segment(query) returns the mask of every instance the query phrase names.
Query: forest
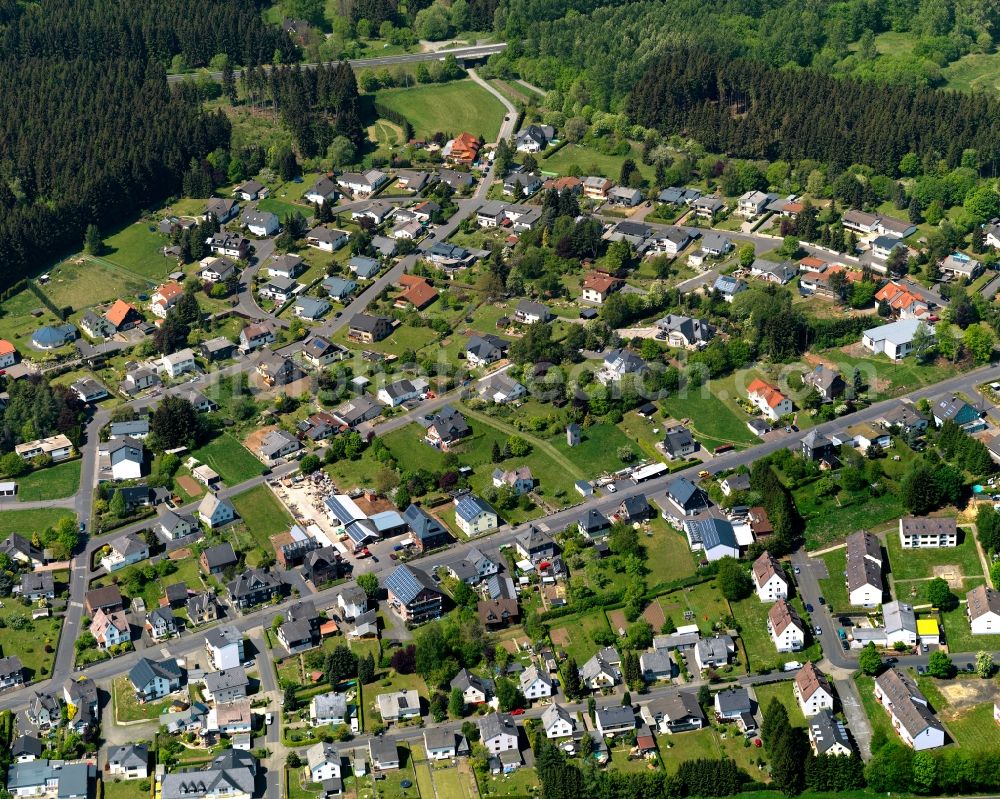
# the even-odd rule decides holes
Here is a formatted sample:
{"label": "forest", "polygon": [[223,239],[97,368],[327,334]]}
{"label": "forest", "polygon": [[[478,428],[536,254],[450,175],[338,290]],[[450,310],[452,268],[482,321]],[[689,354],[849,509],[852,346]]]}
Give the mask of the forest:
{"label": "forest", "polygon": [[901,158],[909,152],[943,159],[950,168],[961,164],[963,152],[974,149],[982,172],[995,174],[999,151],[1000,103],[987,97],[932,89],[917,89],[900,85],[887,87],[847,78],[839,78],[808,70],[781,70],[750,60],[732,60],[706,52],[680,48],[667,53],[651,65],[630,93],[626,109],[634,122],[669,133],[682,132],[700,141],[708,150],[750,158],[779,159],[820,159],[841,170],[853,163],[864,163],[887,175],[898,175]]}
{"label": "forest", "polygon": [[239,62],[271,61],[277,50],[295,53],[285,34],[264,25],[254,4],[245,0],[221,4],[202,4],[180,0],[164,4],[50,0],[29,6],[5,0],[0,5],[0,84],[6,88],[0,100],[0,238],[1,286],[8,286],[56,258],[79,249],[87,224],[95,223],[104,231],[155,205],[181,189],[181,175],[191,162],[229,144],[230,126],[224,115],[204,113],[197,91],[184,84],[168,87],[165,66],[175,55],[186,54],[194,64],[204,63],[220,52]]}

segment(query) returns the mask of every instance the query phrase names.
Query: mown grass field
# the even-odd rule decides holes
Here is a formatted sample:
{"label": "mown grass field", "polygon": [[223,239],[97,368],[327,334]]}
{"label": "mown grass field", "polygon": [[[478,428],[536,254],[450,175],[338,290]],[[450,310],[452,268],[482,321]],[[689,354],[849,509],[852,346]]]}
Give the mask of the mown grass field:
{"label": "mown grass field", "polygon": [[959,546],[937,549],[913,549],[903,550],[900,544],[898,535],[894,530],[885,537],[892,573],[896,580],[914,580],[934,577],[934,568],[941,566],[955,566],[963,576],[983,576],[983,569],[972,535],[959,527]]}
{"label": "mown grass field", "polygon": [[690,419],[690,428],[704,448],[711,449],[720,444],[751,445],[757,443],[757,438],[746,425],[746,419],[717,396],[715,383],[709,383],[701,388],[682,395],[674,395],[667,398],[662,403],[664,410],[677,420]]}
{"label": "mown grass field", "polygon": [[413,127],[415,137],[428,138],[437,132],[445,132],[454,135],[464,132],[483,137],[488,141],[495,141],[504,115],[504,107],[494,96],[470,80],[461,80],[442,84],[432,84],[406,88],[381,90],[375,94],[376,101],[403,115]]}
{"label": "mown grass field", "polygon": [[[62,617],[54,617],[31,620],[31,607],[24,607],[19,602],[7,599],[0,606],[0,618],[4,623],[3,635],[0,641],[0,650],[4,657],[19,656],[26,671],[26,682],[45,678],[50,675],[62,624]],[[10,621],[16,617],[20,617],[26,620],[26,625],[16,630]],[[60,587],[65,590],[65,577]],[[10,512],[0,513],[1,517]],[[30,530],[26,534],[30,539]],[[61,589],[57,584],[57,592]]]}
{"label": "mown grass field", "polygon": [[791,726],[806,727],[806,719],[794,695],[792,680],[787,680],[768,684],[755,686],[754,690],[762,713],[766,710],[772,700],[777,699],[786,709]]}
{"label": "mown grass field", "polygon": [[[770,606],[760,602],[755,594],[748,598],[732,604],[733,615],[740,626],[740,633],[749,661],[749,668],[755,672],[765,668],[774,669],[792,660],[801,662],[818,659],[822,653],[819,643],[812,640],[811,629],[806,636],[807,647],[801,651],[778,653],[767,629],[767,616]],[[809,622],[800,599],[794,598],[791,603],[809,628]]]}
{"label": "mown grass field", "polygon": [[55,465],[36,471],[17,479],[18,489],[18,499],[23,502],[61,499],[75,494],[79,487],[81,467],[81,461],[77,459]]}
{"label": "mown grass field", "polygon": [[276,534],[287,531],[293,522],[292,518],[273,493],[266,485],[259,485],[231,498],[232,503],[243,522],[253,535],[258,544],[266,548],[270,548],[269,537]]}
{"label": "mown grass field", "polygon": [[47,529],[64,517],[75,517],[74,513],[67,509],[55,508],[18,509],[4,510],[0,515],[0,535],[4,536],[16,532],[30,540],[33,532]]}
{"label": "mown grass field", "polygon": [[[71,260],[64,261],[49,271],[50,279],[42,288],[44,292],[57,307],[71,306],[74,311],[113,301],[118,298],[133,298],[142,293],[149,293],[153,285],[150,281],[126,268],[106,260],[98,260],[85,256],[78,256]],[[157,256],[164,265],[168,262],[161,256]]]}
{"label": "mown grass field", "polygon": [[167,243],[167,239],[157,231],[151,221],[140,221],[126,227],[105,239],[106,250],[103,257],[109,261],[133,272],[149,280],[156,281],[167,275],[175,266],[175,262],[162,255],[161,248]]}
{"label": "mown grass field", "polygon": [[260,461],[253,457],[250,453],[238,440],[228,433],[223,433],[208,443],[192,452],[193,457],[215,470],[227,486],[235,485],[260,475],[264,468]]}
{"label": "mown grass field", "polygon": [[633,144],[628,155],[608,155],[584,144],[569,143],[546,159],[538,161],[541,171],[564,175],[579,171],[581,175],[592,175],[603,176],[616,181],[620,174],[622,164],[626,158],[633,158],[641,174],[648,179],[653,177],[653,168],[643,163],[639,149]]}

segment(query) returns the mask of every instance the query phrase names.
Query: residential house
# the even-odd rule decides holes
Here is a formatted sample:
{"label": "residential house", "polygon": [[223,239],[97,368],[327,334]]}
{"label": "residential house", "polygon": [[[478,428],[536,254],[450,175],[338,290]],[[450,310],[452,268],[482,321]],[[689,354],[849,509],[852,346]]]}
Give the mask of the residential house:
{"label": "residential house", "polygon": [[954,547],[958,545],[958,532],[955,517],[918,517],[910,516],[899,519],[899,530],[900,544],[903,549]]}
{"label": "residential house", "polygon": [[612,182],[605,178],[597,176],[590,176],[583,179],[583,193],[586,198],[599,201],[603,201],[607,199],[608,194],[613,186]]}
{"label": "residential house", "polygon": [[699,640],[694,646],[694,659],[699,670],[714,669],[728,664],[731,658],[735,653],[735,643],[730,635],[717,635]]}
{"label": "residential house", "polygon": [[[31,343],[36,349],[47,350],[53,350],[73,343],[77,337],[76,328],[71,324],[67,323],[62,325],[44,325],[32,334]],[[9,370],[8,377],[12,374]]]}
{"label": "residential house", "polygon": [[240,333],[240,341],[239,346],[240,350],[246,353],[254,351],[275,342],[275,333],[274,328],[269,321],[252,323],[245,326]]}
{"label": "residential house", "polygon": [[189,348],[185,348],[176,352],[164,356],[159,360],[160,371],[170,378],[175,379],[188,372],[195,371],[196,367],[195,357],[193,351]]}
{"label": "residential house", "polygon": [[0,657],[0,691],[12,687],[24,685],[24,670],[20,659],[16,656],[8,656],[4,657]]}
{"label": "residential house", "polygon": [[199,270],[196,274],[200,280],[210,283],[218,283],[227,281],[230,277],[234,275],[237,269],[237,264],[228,257],[224,256],[210,256],[202,259],[199,263]]}
{"label": "residential house", "polygon": [[340,195],[337,189],[337,183],[331,175],[322,175],[316,181],[307,191],[303,196],[310,203],[316,205],[337,200]]}
{"label": "residential house", "polygon": [[494,686],[493,681],[478,676],[463,668],[450,683],[451,690],[457,688],[462,691],[464,702],[468,705],[479,705],[484,704],[494,695]]}
{"label": "residential house", "polygon": [[251,244],[249,240],[238,234],[225,231],[220,231],[207,238],[205,242],[213,254],[239,260],[246,260],[250,254]]}
{"label": "residential house", "polygon": [[353,428],[382,414],[383,406],[369,395],[363,393],[362,395],[345,403],[335,410],[333,415],[344,427]]}
{"label": "residential house", "polygon": [[82,762],[69,763],[62,761],[39,759],[33,761],[13,763],[7,769],[7,789],[10,794],[18,799],[34,798],[45,799],[88,799],[91,793],[91,784],[96,780],[96,769],[94,763]]}
{"label": "residential house", "polygon": [[689,204],[697,217],[701,219],[713,220],[718,215],[722,213],[726,207],[722,199],[714,196],[701,196]]}
{"label": "residential house", "polygon": [[307,268],[307,265],[300,255],[294,254],[285,254],[276,257],[268,264],[268,276],[272,278],[278,277],[288,280],[294,279]]}
{"label": "residential house", "polygon": [[530,468],[526,466],[522,466],[512,470],[495,469],[492,475],[492,482],[494,487],[499,488],[508,485],[517,496],[529,493],[533,490],[535,482]]}
{"label": "residential house", "polygon": [[118,332],[129,330],[135,327],[143,321],[142,317],[138,310],[132,305],[118,298],[104,315],[107,320]]}
{"label": "residential house", "polygon": [[471,188],[474,184],[473,176],[468,172],[442,168],[437,171],[436,176],[437,181],[447,185],[457,192],[462,192]]}
{"label": "residential house", "polygon": [[603,688],[612,687],[620,682],[622,678],[621,669],[621,658],[617,650],[613,647],[607,647],[600,650],[584,663],[580,670],[581,681],[589,690],[599,690]]}
{"label": "residential house", "polygon": [[210,198],[206,203],[204,215],[213,217],[215,221],[222,225],[234,219],[239,210],[239,204],[236,200],[227,198]]}
{"label": "residential house", "polygon": [[485,629],[490,630],[500,629],[518,621],[519,617],[519,608],[517,600],[513,598],[499,597],[501,598],[481,600],[477,602],[477,611],[480,621]]}
{"label": "residential house", "polygon": [[15,763],[26,763],[34,761],[40,758],[44,748],[41,740],[33,735],[21,734],[15,739],[11,745],[11,757]]}
{"label": "residential house", "polygon": [[527,300],[520,300],[515,310],[514,320],[519,323],[523,324],[546,323],[552,319],[553,315],[547,306],[541,303]]}
{"label": "residential house", "polygon": [[520,130],[515,137],[515,148],[518,152],[537,153],[545,149],[550,141],[554,138],[555,132],[553,127],[547,125],[529,124]]}
{"label": "residential house", "polygon": [[792,402],[776,387],[757,377],[748,387],[748,400],[767,418],[773,422],[792,412]]}
{"label": "residential house", "polygon": [[789,584],[783,568],[778,560],[765,550],[752,564],[751,574],[758,597],[763,602],[772,602],[782,599],[787,599]]}
{"label": "residential house", "polygon": [[452,538],[445,527],[435,518],[416,505],[411,503],[402,514],[411,532],[410,539],[416,551],[422,553],[442,547],[451,542]]}
{"label": "residential house", "polygon": [[256,373],[268,387],[277,387],[286,386],[304,377],[304,373],[291,358],[272,351],[265,351],[256,356]]}
{"label": "residential house", "polygon": [[670,347],[682,347],[690,350],[703,348],[711,341],[716,331],[707,321],[674,314],[670,314],[657,321],[656,325],[659,331],[658,337],[663,336]]}
{"label": "residential house", "polygon": [[[85,613],[93,618],[99,609],[109,612],[123,609],[123,598],[117,585],[110,585],[90,590],[85,594],[84,603]],[[40,560],[38,565],[42,564]]]}
{"label": "residential house", "polygon": [[324,546],[307,553],[303,559],[302,569],[303,577],[317,587],[340,577],[345,566],[340,553],[337,549],[331,546]]}
{"label": "residential house", "polygon": [[875,607],[881,603],[883,594],[881,546],[877,538],[867,531],[858,531],[847,538],[846,581],[851,605],[867,607]]}
{"label": "residential house", "polygon": [[579,533],[592,539],[607,534],[611,527],[611,522],[606,516],[596,509],[591,508],[587,512],[587,514],[579,519],[577,525]]}
{"label": "residential house", "polygon": [[331,253],[346,245],[350,237],[349,233],[343,230],[332,228],[325,225],[319,225],[308,232],[306,236],[306,241],[307,245],[325,252]]}
{"label": "residential house", "polygon": [[26,719],[34,726],[41,730],[48,730],[61,725],[61,709],[58,699],[55,695],[45,692],[33,691],[24,712]]}
{"label": "residential house", "polygon": [[31,602],[47,599],[55,599],[54,579],[51,571],[25,573],[21,575],[18,585],[14,589],[14,593]]}
{"label": "residential house", "polygon": [[250,202],[265,198],[269,195],[269,189],[257,180],[252,179],[234,188],[233,193],[239,196],[246,201]]}
{"label": "residential house", "polygon": [[381,316],[373,316],[359,312],[353,316],[349,323],[349,339],[363,343],[372,343],[380,341],[391,334],[393,327],[392,321],[389,317]]}
{"label": "residential house", "polygon": [[649,652],[644,652],[640,655],[639,664],[643,679],[647,682],[654,682],[660,680],[668,680],[672,679],[677,668],[670,653],[662,649],[655,649]]}
{"label": "residential house", "polygon": [[611,737],[625,734],[635,729],[635,714],[630,706],[617,704],[597,708],[595,721],[597,730],[605,737]]}
{"label": "residential house", "polygon": [[190,623],[195,626],[220,619],[220,607],[214,593],[205,591],[189,597],[186,601],[185,606]]}
{"label": "residential house", "polygon": [[481,398],[486,401],[501,405],[520,399],[528,393],[527,388],[512,377],[506,372],[497,372],[480,381],[478,392]]}
{"label": "residential house", "polygon": [[69,459],[73,452],[73,445],[67,436],[61,433],[56,435],[15,445],[14,452],[24,460],[30,460],[41,454],[49,456],[54,463]]}
{"label": "residential house", "polygon": [[397,185],[401,188],[416,192],[418,192],[424,188],[430,179],[429,173],[421,170],[403,169],[397,172]]}
{"label": "residential house", "polygon": [[911,292],[898,283],[891,281],[880,288],[875,295],[875,300],[878,304],[885,303],[889,308],[891,313],[898,319],[905,320],[922,319],[928,316],[930,312],[928,304],[919,296]]}
{"label": "residential house", "polygon": [[610,204],[630,208],[636,207],[642,202],[643,198],[642,191],[638,189],[620,186],[615,186],[607,194],[607,202]]}
{"label": "residential house", "polygon": [[418,400],[427,387],[426,382],[420,379],[412,381],[404,378],[385,385],[378,390],[376,396],[379,401],[390,407],[396,407],[410,401]]}
{"label": "residential house", "polygon": [[829,368],[824,364],[818,364],[813,371],[803,376],[803,383],[817,391],[824,402],[831,402],[843,395],[846,389],[846,384],[838,371]]}
{"label": "residential house", "polygon": [[398,691],[375,695],[375,706],[384,722],[398,722],[421,717],[420,697],[417,691],[412,688]]}
{"label": "residential house", "polygon": [[293,306],[293,312],[299,318],[311,321],[317,321],[330,311],[331,307],[330,303],[325,299],[304,295],[297,298]]}
{"label": "residential house", "polygon": [[257,452],[258,457],[265,463],[271,465],[289,460],[302,450],[302,446],[298,440],[288,432],[281,429],[275,429],[266,434],[262,440]]}
{"label": "residential house", "polygon": [[[202,524],[211,529],[227,524],[236,518],[236,513],[234,508],[227,500],[223,499],[212,493],[207,493],[200,502],[198,508],[198,516]],[[204,551],[202,556],[204,559]]]}
{"label": "residential house", "polygon": [[504,713],[494,712],[480,717],[478,723],[481,741],[491,755],[498,755],[504,752],[518,750],[518,729],[511,716]]}
{"label": "residential house", "polygon": [[372,279],[377,275],[380,269],[380,264],[377,259],[364,256],[353,256],[347,263],[349,269],[360,279]]}
{"label": "residential house", "polygon": [[791,281],[796,275],[798,270],[792,262],[788,261],[780,263],[758,258],[753,261],[750,268],[751,276],[759,278],[767,282],[784,285]]}
{"label": "residential house", "polygon": [[373,771],[377,772],[400,769],[400,761],[396,742],[379,737],[369,740],[369,754],[372,764]]}
{"label": "residential house", "polygon": [[420,623],[440,616],[442,608],[442,595],[423,571],[408,565],[398,565],[388,576],[385,581],[389,603],[407,623]]}
{"label": "residential house", "polygon": [[601,305],[613,293],[621,288],[624,283],[617,278],[602,272],[591,271],[586,275],[582,284],[581,300]]}
{"label": "residential house", "polygon": [[699,448],[698,443],[687,428],[681,425],[675,425],[665,428],[661,449],[669,461],[686,458],[694,454]]}
{"label": "residential house", "polygon": [[532,664],[522,671],[519,677],[520,691],[528,701],[551,697],[553,693],[553,683],[547,674],[541,671],[536,665]]}
{"label": "residential house", "polygon": [[109,545],[110,551],[108,555],[101,558],[101,565],[107,572],[115,571],[143,560],[149,557],[149,546],[138,534],[128,533],[113,540]]}
{"label": "residential house", "polygon": [[346,694],[333,691],[319,694],[310,699],[309,711],[310,723],[313,726],[330,726],[335,727],[350,723],[350,713]]}
{"label": "residential house", "polygon": [[329,780],[341,781],[341,763],[342,759],[340,753],[333,744],[321,742],[309,747],[306,751],[306,764],[312,783],[324,783]]}
{"label": "residential house", "polygon": [[367,196],[373,193],[389,182],[390,178],[387,174],[377,169],[370,169],[364,173],[344,172],[337,180],[338,185],[349,191],[355,196]]}
{"label": "residential house", "polygon": [[505,357],[509,348],[509,341],[491,334],[474,334],[470,338],[465,351],[467,362],[473,367],[483,367],[496,362]]}
{"label": "residential house", "polygon": [[730,721],[736,720],[745,714],[751,714],[753,710],[753,705],[746,687],[740,686],[731,686],[715,694],[713,701],[716,716],[719,720]]}
{"label": "residential house", "polygon": [[890,718],[892,725],[906,745],[917,751],[943,746],[945,741],[945,730],[929,708],[927,700],[912,681],[894,668],[889,668],[875,679],[874,694],[877,701],[884,707]]}
{"label": "residential house", "polygon": [[164,774],[159,782],[160,799],[250,799],[257,794],[256,787],[257,764],[255,759],[249,752],[233,749],[228,749],[221,752],[209,766],[199,771],[177,771]]}
{"label": "residential house", "polygon": [[169,310],[174,307],[184,292],[183,286],[174,281],[169,281],[158,287],[151,297],[151,311],[153,315],[161,319],[165,319]]}
{"label": "residential house", "polygon": [[809,719],[807,732],[812,750],[815,755],[825,755],[850,756],[854,751],[845,725],[828,710],[824,710]]}
{"label": "residential house", "polygon": [[283,588],[281,581],[269,572],[255,568],[248,568],[228,583],[227,588],[232,602],[237,608],[244,609],[263,604],[277,598],[282,594]]}
{"label": "residential house", "polygon": [[222,573],[228,568],[236,565],[237,559],[235,552],[230,541],[204,549],[200,556],[200,564],[203,571],[209,575],[217,575]]}
{"label": "residential house", "polygon": [[983,271],[984,267],[982,263],[961,252],[952,252],[938,263],[939,269],[943,276],[964,279],[969,282],[975,280]]}
{"label": "residential house", "polygon": [[808,661],[797,671],[793,685],[793,693],[804,715],[808,718],[816,715],[825,710],[833,710],[834,696],[828,680],[812,662]]}
{"label": "residential house", "polygon": [[206,699],[218,705],[227,703],[246,698],[249,682],[246,672],[242,666],[238,666],[231,668],[203,674],[204,686],[204,691]]}
{"label": "residential house", "polygon": [[514,546],[517,553],[520,557],[533,563],[537,563],[544,560],[551,560],[556,554],[556,545],[552,536],[533,525],[529,525],[527,529],[517,534],[514,540]]}
{"label": "residential house", "polygon": [[862,338],[862,343],[865,348],[876,354],[884,354],[893,359],[902,359],[913,352],[915,340],[918,336],[918,331],[934,336],[934,329],[918,319],[900,319],[900,320],[864,331]]}
{"label": "residential house", "polygon": [[125,780],[144,779],[149,776],[149,754],[148,747],[143,744],[125,744],[108,748],[106,758],[106,769],[111,776]]}
{"label": "residential house", "polygon": [[768,204],[777,199],[776,195],[766,193],[759,191],[747,191],[738,198],[737,205],[736,214],[747,219],[752,219],[762,214]]}
{"label": "residential house", "polygon": [[713,284],[713,290],[718,292],[724,301],[731,303],[736,296],[749,288],[748,284],[744,280],[728,275],[720,275]]}
{"label": "residential house", "polygon": [[640,706],[640,716],[646,724],[664,734],[674,734],[701,729],[707,722],[694,694],[675,692],[670,694],[659,696]]}
{"label": "residential house", "polygon": [[993,634],[1000,633],[1000,593],[993,589],[985,586],[978,586],[967,593],[967,606],[966,610],[970,625],[972,635]]}
{"label": "residential house", "polygon": [[618,348],[610,351],[604,357],[601,368],[595,375],[596,379],[603,385],[618,385],[628,376],[632,376],[633,382],[649,373],[649,367],[643,359],[628,350]]}
{"label": "residential house", "polygon": [[702,490],[687,478],[679,477],[671,481],[666,488],[666,495],[667,501],[673,511],[681,518],[695,515],[707,506],[707,498]]}
{"label": "residential house", "polygon": [[287,608],[284,615],[284,621],[279,625],[276,636],[290,654],[296,654],[320,645],[320,617],[311,601],[300,601],[294,603]]}
{"label": "residential house", "polygon": [[325,337],[314,335],[304,343],[302,350],[302,355],[309,364],[316,368],[326,367],[337,361],[345,359],[349,354],[347,349],[330,341]]}
{"label": "residential house", "polygon": [[130,643],[131,639],[130,626],[124,612],[119,610],[111,611],[98,610],[91,623],[89,630],[96,640],[98,648],[107,650],[112,647]]}
{"label": "residential house", "polygon": [[783,599],[779,599],[769,608],[767,624],[769,634],[779,653],[796,651],[804,648],[806,633],[806,626],[795,610]]}
{"label": "residential house", "polygon": [[884,603],[882,610],[883,614],[883,623],[885,635],[885,645],[890,648],[899,642],[913,648],[918,642],[918,634],[917,623],[914,610],[911,605],[897,601]]}
{"label": "residential house", "polygon": [[935,424],[939,427],[946,421],[951,421],[960,427],[967,433],[972,434],[986,429],[987,424],[983,417],[983,412],[956,396],[950,396],[937,401],[933,406],[933,416]]}
{"label": "residential house", "polygon": [[455,499],[455,511],[456,523],[467,536],[476,536],[496,528],[499,522],[499,517],[496,511],[484,500],[473,494],[466,494]]}
{"label": "residential house", "polygon": [[226,670],[238,667],[243,663],[245,653],[243,636],[239,629],[232,625],[224,625],[207,630],[205,634],[206,652],[210,663],[216,670]]}
{"label": "residential house", "polygon": [[282,305],[293,299],[302,288],[294,279],[281,277],[271,277],[264,283],[258,287],[258,293],[261,297],[273,300],[278,305]]}
{"label": "residential house", "polygon": [[145,629],[149,634],[152,640],[158,642],[180,633],[177,619],[169,606],[161,606],[150,611],[146,616]]}

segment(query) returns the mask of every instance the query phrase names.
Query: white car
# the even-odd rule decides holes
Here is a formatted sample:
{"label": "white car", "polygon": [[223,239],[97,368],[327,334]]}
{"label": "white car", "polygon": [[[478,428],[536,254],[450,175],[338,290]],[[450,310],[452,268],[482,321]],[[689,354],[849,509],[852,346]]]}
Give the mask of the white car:
{"label": "white car", "polygon": [[607,487],[608,494],[609,493],[616,493],[617,489],[614,483],[609,483]]}
{"label": "white car", "polygon": [[265,716],[265,725],[269,726],[272,724],[273,720],[273,716],[271,712],[267,712]]}

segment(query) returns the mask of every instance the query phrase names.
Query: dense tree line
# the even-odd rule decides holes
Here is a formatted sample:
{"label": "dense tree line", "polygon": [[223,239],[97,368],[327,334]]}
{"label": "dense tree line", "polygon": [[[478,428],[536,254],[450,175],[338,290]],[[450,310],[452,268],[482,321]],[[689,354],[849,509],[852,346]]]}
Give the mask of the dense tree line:
{"label": "dense tree line", "polygon": [[750,480],[752,490],[761,496],[761,503],[766,510],[775,534],[768,539],[768,549],[774,554],[782,554],[790,550],[795,536],[801,531],[802,521],[790,491],[782,483],[773,467],[773,456],[757,460],[751,467]]}
{"label": "dense tree line", "polygon": [[324,153],[336,137],[344,136],[358,149],[367,138],[361,121],[358,88],[354,73],[346,61],[313,69],[304,69],[298,66],[248,69],[242,76],[242,85],[251,103],[255,105],[269,99],[294,137],[300,153],[305,157],[313,157]]}
{"label": "dense tree line", "polygon": [[284,32],[265,23],[260,12],[265,3],[252,0],[230,0],[224,3],[203,3],[196,0],[169,0],[165,2],[150,0],[45,0],[30,4],[4,0],[0,5],[0,23],[3,27],[0,45],[5,58],[24,60],[41,57],[64,60],[154,62],[166,67],[179,54],[185,65],[191,67],[207,66],[214,56],[222,54],[233,64],[248,65],[271,62],[277,55],[282,61],[296,60],[296,48]]}
{"label": "dense tree line", "polygon": [[1000,151],[1000,103],[987,97],[930,89],[919,90],[903,86],[882,87],[872,83],[828,76],[812,70],[788,71],[747,60],[729,61],[708,51],[673,49],[653,63],[631,93],[626,107],[634,122],[669,133],[686,132],[712,151],[766,160],[816,158],[841,169],[860,161],[886,175],[897,175],[901,158],[911,152],[921,156],[937,153],[951,168],[960,165],[964,150],[975,149],[986,172],[995,169]]}
{"label": "dense tree line", "polygon": [[79,397],[66,386],[52,385],[42,377],[29,377],[9,383],[9,402],[0,412],[0,453],[10,453],[16,444],[60,433],[67,435],[76,446],[81,442],[82,422],[86,413],[86,407]]}

